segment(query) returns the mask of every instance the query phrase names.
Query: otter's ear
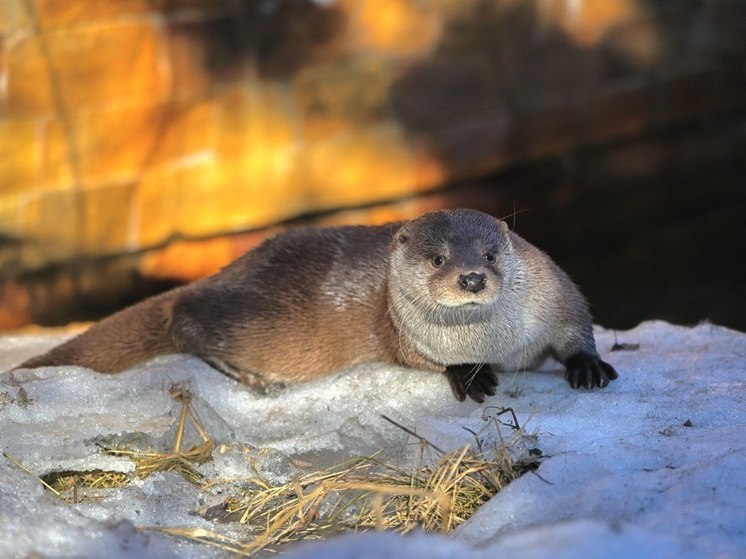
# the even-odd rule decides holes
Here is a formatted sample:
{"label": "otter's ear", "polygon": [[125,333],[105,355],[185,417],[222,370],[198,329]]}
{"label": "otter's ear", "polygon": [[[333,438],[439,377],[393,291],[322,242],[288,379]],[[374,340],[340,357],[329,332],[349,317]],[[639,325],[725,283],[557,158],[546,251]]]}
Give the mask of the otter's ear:
{"label": "otter's ear", "polygon": [[396,245],[403,245],[407,243],[409,239],[409,234],[407,230],[403,227],[396,232],[394,237]]}
{"label": "otter's ear", "polygon": [[502,220],[498,220],[498,226],[505,243],[505,249],[509,252],[513,251],[513,247],[508,224]]}

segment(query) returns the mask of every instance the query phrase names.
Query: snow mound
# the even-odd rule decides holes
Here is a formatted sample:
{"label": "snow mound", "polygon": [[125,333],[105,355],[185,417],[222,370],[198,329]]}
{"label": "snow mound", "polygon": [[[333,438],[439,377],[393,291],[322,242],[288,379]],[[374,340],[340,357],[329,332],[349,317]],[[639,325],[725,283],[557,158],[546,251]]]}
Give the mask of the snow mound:
{"label": "snow mound", "polygon": [[[743,557],[746,553],[746,334],[707,324],[687,328],[651,321],[617,335],[620,342],[639,344],[639,350],[610,352],[615,336],[597,327],[596,338],[603,357],[616,367],[621,377],[604,390],[570,390],[556,363],[533,372],[500,375],[498,394],[482,405],[456,402],[443,376],[371,364],[316,382],[294,386],[273,397],[260,397],[194,358],[170,355],[118,375],[104,375],[76,367],[47,368],[0,373],[0,448],[7,457],[0,458],[0,556],[135,557],[218,557],[222,552],[137,527],[164,526],[217,529],[198,513],[221,502],[221,496],[194,487],[175,474],[159,474],[105,494],[101,499],[68,505],[43,490],[38,478],[16,468],[16,461],[36,475],[65,470],[132,470],[131,461],[103,454],[104,447],[170,448],[181,407],[168,392],[177,382],[191,390],[193,409],[217,444],[213,461],[200,467],[209,477],[232,478],[251,475],[250,461],[272,480],[282,481],[310,468],[320,468],[383,448],[395,459],[410,460],[415,447],[405,433],[381,418],[383,414],[415,430],[442,448],[452,449],[475,440],[473,432],[490,445],[488,425],[497,405],[513,407],[520,423],[538,436],[537,445],[547,457],[536,475],[528,474],[507,487],[450,536],[419,534],[402,537],[392,534],[353,535],[290,549],[295,557],[363,558],[394,554],[398,557],[493,557],[500,553],[528,558],[595,557]],[[0,370],[4,370],[64,339],[56,334],[0,337]],[[222,525],[220,529],[241,537],[241,525]]]}

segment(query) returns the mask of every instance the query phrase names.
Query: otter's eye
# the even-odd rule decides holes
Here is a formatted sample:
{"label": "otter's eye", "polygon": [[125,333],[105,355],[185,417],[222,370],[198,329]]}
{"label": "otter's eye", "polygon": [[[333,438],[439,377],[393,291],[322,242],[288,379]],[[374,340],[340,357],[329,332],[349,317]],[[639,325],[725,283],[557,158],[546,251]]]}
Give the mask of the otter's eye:
{"label": "otter's eye", "polygon": [[445,259],[442,255],[438,255],[432,258],[432,265],[435,267],[440,267],[445,263]]}
{"label": "otter's eye", "polygon": [[484,256],[485,260],[490,263],[495,263],[496,259],[496,256],[494,252],[489,251],[484,254]]}

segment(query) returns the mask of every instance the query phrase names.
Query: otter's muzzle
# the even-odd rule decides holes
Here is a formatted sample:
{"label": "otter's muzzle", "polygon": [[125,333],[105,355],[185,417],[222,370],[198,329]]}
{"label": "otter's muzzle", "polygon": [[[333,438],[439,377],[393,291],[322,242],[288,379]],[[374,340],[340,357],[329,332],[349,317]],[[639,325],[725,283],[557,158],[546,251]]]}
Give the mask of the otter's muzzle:
{"label": "otter's muzzle", "polygon": [[459,275],[458,283],[461,288],[472,293],[476,293],[482,290],[486,287],[486,276],[484,273],[470,272],[471,273]]}

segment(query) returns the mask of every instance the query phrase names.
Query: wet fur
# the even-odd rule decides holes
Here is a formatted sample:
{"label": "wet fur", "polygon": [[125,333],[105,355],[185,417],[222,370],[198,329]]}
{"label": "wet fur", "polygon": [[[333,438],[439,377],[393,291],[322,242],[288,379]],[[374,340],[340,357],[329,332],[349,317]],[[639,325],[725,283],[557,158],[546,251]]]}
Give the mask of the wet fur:
{"label": "wet fur", "polygon": [[[617,374],[597,356],[588,305],[571,280],[545,254],[508,229],[506,223],[474,210],[449,210],[427,214],[410,222],[379,226],[297,229],[272,238],[211,277],[146,300],[109,317],[68,342],[19,366],[81,365],[105,373],[118,372],[157,355],[177,352],[192,353],[230,376],[262,392],[275,385],[314,379],[362,363],[383,362],[447,373],[457,399],[468,395],[478,401],[493,393],[498,380],[486,363],[498,370],[513,371],[534,367],[550,355],[568,366],[567,376],[572,386],[603,386]],[[458,286],[457,279],[470,272],[484,275],[484,287],[473,293]],[[436,255],[443,255],[443,265],[432,264]],[[487,253],[494,254],[494,262],[486,261]]]}

